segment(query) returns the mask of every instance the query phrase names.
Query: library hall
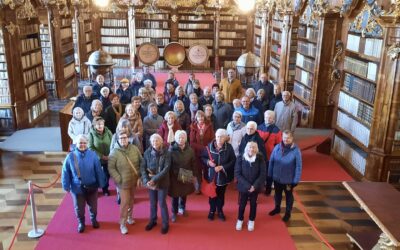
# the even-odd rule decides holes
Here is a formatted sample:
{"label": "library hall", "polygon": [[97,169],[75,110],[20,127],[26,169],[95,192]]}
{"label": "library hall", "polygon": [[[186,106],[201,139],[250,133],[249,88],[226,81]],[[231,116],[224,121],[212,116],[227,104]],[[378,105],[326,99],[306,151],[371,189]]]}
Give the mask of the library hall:
{"label": "library hall", "polygon": [[0,0],[0,250],[140,249],[200,249],[213,250],[274,249],[400,250],[400,0]]}

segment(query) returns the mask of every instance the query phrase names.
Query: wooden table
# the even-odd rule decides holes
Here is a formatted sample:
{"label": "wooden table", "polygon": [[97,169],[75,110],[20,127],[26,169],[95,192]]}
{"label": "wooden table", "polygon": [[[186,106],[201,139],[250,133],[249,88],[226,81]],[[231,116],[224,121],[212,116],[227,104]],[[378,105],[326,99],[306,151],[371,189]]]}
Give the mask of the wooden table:
{"label": "wooden table", "polygon": [[[382,182],[343,182],[343,184],[366,212],[382,231],[378,241],[374,249],[400,249],[400,192],[395,189],[392,185]],[[372,235],[365,234],[362,241],[360,233],[353,236],[350,232],[348,235],[353,242],[363,249],[372,249],[371,247],[365,246],[366,241],[371,241]]]}

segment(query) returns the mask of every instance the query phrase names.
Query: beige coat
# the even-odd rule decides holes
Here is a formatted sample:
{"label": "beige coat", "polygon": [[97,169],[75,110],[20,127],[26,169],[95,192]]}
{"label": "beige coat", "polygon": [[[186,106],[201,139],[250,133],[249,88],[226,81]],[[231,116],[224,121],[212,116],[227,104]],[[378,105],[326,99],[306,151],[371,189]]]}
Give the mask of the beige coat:
{"label": "beige coat", "polygon": [[242,96],[242,87],[241,83],[238,79],[234,79],[232,83],[229,83],[228,79],[227,78],[223,78],[225,79],[222,79],[219,86],[220,86],[220,90],[223,92],[226,104],[227,103],[233,103],[231,102],[235,99],[240,99]]}

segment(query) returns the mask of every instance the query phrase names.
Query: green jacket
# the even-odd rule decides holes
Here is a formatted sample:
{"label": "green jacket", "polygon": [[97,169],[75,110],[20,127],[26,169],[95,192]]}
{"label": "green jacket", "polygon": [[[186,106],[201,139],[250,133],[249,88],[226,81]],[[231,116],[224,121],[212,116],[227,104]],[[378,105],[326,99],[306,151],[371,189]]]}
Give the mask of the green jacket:
{"label": "green jacket", "polygon": [[112,138],[112,134],[110,130],[106,127],[105,126],[103,134],[101,135],[93,128],[91,128],[89,135],[89,143],[88,147],[96,153],[100,159],[102,165],[107,164],[100,158],[103,156],[108,156],[110,152],[110,146]]}
{"label": "green jacket", "polygon": [[[119,188],[131,188],[132,186],[137,184],[137,181],[140,177],[140,166],[143,159],[141,154],[138,148],[134,145],[128,144],[127,148],[123,148],[117,143],[115,148],[111,152],[109,158],[108,164],[108,168],[110,175],[114,180],[116,184]],[[133,168],[127,159],[128,157],[133,166]]]}

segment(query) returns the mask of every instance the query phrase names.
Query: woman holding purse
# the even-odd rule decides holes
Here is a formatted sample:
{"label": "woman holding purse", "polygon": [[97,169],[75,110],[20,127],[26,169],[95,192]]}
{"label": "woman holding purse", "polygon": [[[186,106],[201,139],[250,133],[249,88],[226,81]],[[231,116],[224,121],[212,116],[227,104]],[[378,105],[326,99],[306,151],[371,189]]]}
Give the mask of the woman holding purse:
{"label": "woman holding purse", "polygon": [[263,186],[264,181],[266,172],[265,161],[262,155],[258,151],[258,146],[256,142],[248,142],[246,145],[243,156],[239,156],[235,168],[235,176],[238,182],[237,184],[237,188],[239,192],[239,204],[238,219],[236,225],[236,230],[240,231],[242,228],[244,218],[244,214],[248,199],[250,202],[250,212],[248,224],[248,231],[254,231],[254,222],[256,217],[257,203],[257,198],[259,193]]}
{"label": "woman holding purse", "polygon": [[197,169],[195,155],[193,149],[188,145],[187,140],[187,136],[186,132],[182,130],[178,130],[175,134],[175,142],[170,146],[169,150],[171,154],[170,184],[169,190],[169,194],[172,198],[172,209],[171,222],[175,222],[178,214],[182,215],[187,216],[186,208],[186,204],[187,196],[188,195],[194,192],[194,182],[196,179],[197,173]]}

